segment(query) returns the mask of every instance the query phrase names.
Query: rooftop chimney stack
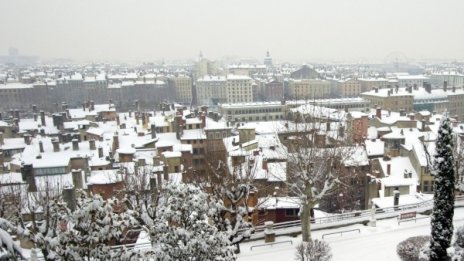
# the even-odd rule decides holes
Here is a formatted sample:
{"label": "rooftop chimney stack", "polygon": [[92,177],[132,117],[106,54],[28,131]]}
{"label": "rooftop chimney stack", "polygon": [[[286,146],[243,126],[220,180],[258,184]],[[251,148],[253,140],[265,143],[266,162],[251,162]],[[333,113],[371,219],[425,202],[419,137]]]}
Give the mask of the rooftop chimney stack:
{"label": "rooftop chimney stack", "polygon": [[37,192],[37,188],[35,180],[34,171],[32,164],[24,164],[26,165],[22,165],[21,168],[22,179],[27,182],[28,186],[28,192]]}
{"label": "rooftop chimney stack", "polygon": [[39,149],[40,153],[44,153],[44,151],[43,142],[41,141],[39,141]]}
{"label": "rooftop chimney stack", "polygon": [[377,107],[376,110],[376,117],[380,119],[382,118],[381,111],[381,107]]}
{"label": "rooftop chimney stack", "polygon": [[112,150],[114,151],[118,149],[119,149],[119,137],[117,132],[113,135],[113,139]]}
{"label": "rooftop chimney stack", "polygon": [[0,132],[0,145],[3,145],[4,143],[4,141],[3,132]]}
{"label": "rooftop chimney stack", "polygon": [[57,138],[53,138],[55,139],[51,139],[53,140],[51,141],[53,145],[53,150],[54,152],[58,152],[60,151],[59,140]]}
{"label": "rooftop chimney stack", "polygon": [[84,188],[83,187],[82,169],[72,169],[72,177],[73,183],[75,188],[80,189]]}
{"label": "rooftop chimney stack", "polygon": [[103,152],[103,148],[100,146],[98,149],[98,156],[99,158],[103,158],[104,157]]}
{"label": "rooftop chimney stack", "polygon": [[26,133],[26,134],[23,135],[24,141],[26,145],[30,145],[31,143],[31,135]]}
{"label": "rooftop chimney stack", "polygon": [[79,149],[79,143],[78,139],[72,139],[72,148],[74,151],[78,151]]}
{"label": "rooftop chimney stack", "polygon": [[36,123],[38,119],[38,114],[37,113],[33,113],[33,118]]}
{"label": "rooftop chimney stack", "polygon": [[44,111],[40,111],[41,124],[42,128],[44,126],[46,126],[45,117],[45,113]]}
{"label": "rooftop chimney stack", "polygon": [[156,126],[153,122],[153,124],[151,124],[151,135],[152,139],[155,139],[156,137]]}
{"label": "rooftop chimney stack", "polygon": [[38,113],[37,107],[38,106],[34,104],[35,105],[32,105],[33,114],[34,113]]}

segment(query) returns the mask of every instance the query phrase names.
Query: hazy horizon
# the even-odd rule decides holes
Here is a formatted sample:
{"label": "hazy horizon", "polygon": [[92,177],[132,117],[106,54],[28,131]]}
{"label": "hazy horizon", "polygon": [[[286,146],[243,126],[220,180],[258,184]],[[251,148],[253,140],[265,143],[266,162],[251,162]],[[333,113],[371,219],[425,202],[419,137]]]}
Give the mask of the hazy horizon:
{"label": "hazy horizon", "polygon": [[69,58],[79,61],[99,60],[114,61],[144,61],[194,59],[202,51],[205,57],[214,60],[232,56],[262,59],[268,50],[276,61],[303,61],[307,60],[360,62],[383,61],[393,53],[405,55],[409,60],[436,59],[460,60],[464,58],[464,49],[459,47],[463,39],[464,17],[461,12],[464,8],[464,2],[456,0],[435,1],[427,0],[392,1],[370,0],[337,0],[319,1],[297,0],[286,1],[238,0],[233,1],[193,0],[149,1],[108,0],[94,1],[47,0],[37,1],[17,0],[13,1],[3,0],[0,4],[0,55],[6,55],[9,47],[15,47],[24,55],[37,55],[43,59],[58,58]]}

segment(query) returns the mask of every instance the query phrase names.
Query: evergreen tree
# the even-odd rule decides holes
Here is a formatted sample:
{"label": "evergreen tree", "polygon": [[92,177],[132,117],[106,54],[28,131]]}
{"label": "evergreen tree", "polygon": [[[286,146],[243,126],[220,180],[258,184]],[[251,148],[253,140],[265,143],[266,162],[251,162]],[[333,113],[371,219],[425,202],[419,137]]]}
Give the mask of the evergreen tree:
{"label": "evergreen tree", "polygon": [[436,152],[434,156],[433,169],[432,173],[434,176],[434,205],[431,218],[431,234],[432,236],[430,244],[429,256],[430,260],[447,260],[447,249],[450,245],[453,232],[454,198],[455,169],[453,165],[454,161],[453,156],[453,144],[452,129],[448,118],[444,118],[441,123],[438,133],[438,137],[436,143]]}

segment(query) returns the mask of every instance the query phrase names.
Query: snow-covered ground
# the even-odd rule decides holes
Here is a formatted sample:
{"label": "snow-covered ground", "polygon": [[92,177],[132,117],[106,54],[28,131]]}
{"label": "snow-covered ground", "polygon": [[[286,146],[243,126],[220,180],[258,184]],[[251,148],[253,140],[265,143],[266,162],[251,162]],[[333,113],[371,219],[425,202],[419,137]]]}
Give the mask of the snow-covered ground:
{"label": "snow-covered ground", "polygon": [[[353,261],[366,260],[387,261],[400,260],[396,253],[396,247],[398,243],[411,236],[426,235],[430,235],[430,218],[426,217],[415,221],[402,222],[399,226],[396,218],[377,221],[377,227],[371,227],[360,225],[353,225],[341,228],[316,231],[312,233],[313,238],[322,239],[323,234],[354,229],[360,229],[360,233],[356,232],[350,232],[342,235],[338,234],[324,236],[324,240],[328,242],[332,248],[333,260]],[[272,246],[256,247],[250,250],[250,247],[255,245],[264,244],[263,240],[241,244],[241,253],[238,259],[240,261],[248,261],[263,260],[267,261],[294,260],[295,254],[295,246],[301,242],[301,236],[297,237],[278,237],[275,241],[284,241],[291,240],[294,244],[286,243]],[[455,228],[464,224],[464,208],[455,208],[454,223]]]}

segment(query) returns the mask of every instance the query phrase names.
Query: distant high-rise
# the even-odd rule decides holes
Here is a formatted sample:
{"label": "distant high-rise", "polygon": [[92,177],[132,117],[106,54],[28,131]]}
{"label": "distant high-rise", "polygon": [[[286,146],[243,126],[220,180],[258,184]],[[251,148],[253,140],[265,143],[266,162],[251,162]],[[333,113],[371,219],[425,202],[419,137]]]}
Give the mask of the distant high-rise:
{"label": "distant high-rise", "polygon": [[272,57],[270,55],[269,51],[267,51],[266,56],[264,59],[264,65],[266,65],[266,67],[272,67],[273,63],[272,61]]}
{"label": "distant high-rise", "polygon": [[0,55],[0,64],[5,64],[26,65],[32,65],[37,63],[39,59],[38,57],[34,56],[28,56],[20,55],[18,49],[13,47],[8,49],[8,55]]}

